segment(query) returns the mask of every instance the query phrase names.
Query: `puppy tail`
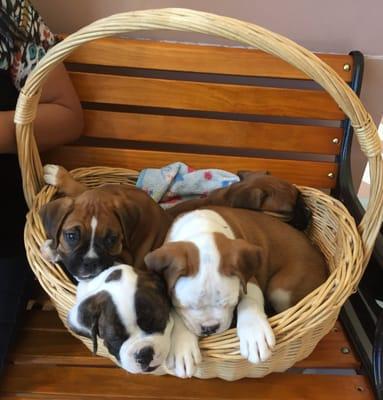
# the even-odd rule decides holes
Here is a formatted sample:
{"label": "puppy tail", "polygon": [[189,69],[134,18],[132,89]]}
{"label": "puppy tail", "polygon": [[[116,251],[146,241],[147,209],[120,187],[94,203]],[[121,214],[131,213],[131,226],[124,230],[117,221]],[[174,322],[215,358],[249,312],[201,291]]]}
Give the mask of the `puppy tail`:
{"label": "puppy tail", "polygon": [[301,192],[298,192],[298,194],[297,198],[293,212],[293,217],[291,221],[288,223],[294,227],[299,230],[305,230],[308,226],[310,223],[312,219],[312,213],[310,209],[308,208],[303,199]]}

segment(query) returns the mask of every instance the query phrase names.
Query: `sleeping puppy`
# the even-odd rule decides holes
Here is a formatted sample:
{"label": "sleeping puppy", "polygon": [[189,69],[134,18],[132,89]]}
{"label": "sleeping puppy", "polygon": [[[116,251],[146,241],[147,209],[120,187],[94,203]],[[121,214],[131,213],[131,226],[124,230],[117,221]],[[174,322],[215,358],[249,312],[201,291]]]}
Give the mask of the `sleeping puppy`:
{"label": "sleeping puppy", "polygon": [[237,306],[237,332],[240,342],[241,355],[254,364],[269,359],[275,342],[273,333],[264,310],[264,293],[276,312],[280,312],[292,306],[325,281],[327,274],[327,268],[322,254],[315,248],[304,234],[277,219],[255,211],[214,206],[186,213],[174,221],[164,245],[146,256],[145,261],[150,270],[164,273],[173,305],[180,318],[176,320],[169,359],[169,367],[175,368],[177,375],[185,377],[193,374],[195,362],[200,356],[198,352],[198,337],[222,332],[230,327]]}
{"label": "sleeping puppy", "polygon": [[68,325],[75,333],[93,340],[94,353],[97,353],[97,335],[102,339],[110,354],[114,355],[123,368],[132,373],[139,373],[152,372],[162,365],[168,354],[173,320],[170,314],[170,305],[164,283],[157,275],[146,271],[138,271],[127,265],[118,265],[104,271],[93,279],[80,282],[77,288],[77,296],[76,303],[68,315]]}
{"label": "sleeping puppy", "polygon": [[216,189],[203,198],[195,199],[180,203],[173,207],[167,210],[174,218],[182,213],[203,207],[212,206],[226,206],[236,208],[241,208],[264,212],[276,216],[298,229],[302,230],[306,229],[311,219],[311,210],[305,205],[300,191],[293,185],[288,182],[273,176],[266,171],[260,171],[256,172],[248,171],[239,171],[240,182],[235,183],[225,188]]}
{"label": "sleeping puppy", "polygon": [[126,263],[140,269],[144,267],[144,256],[150,251],[160,246],[163,242],[171,222],[169,215],[145,192],[130,185],[108,184],[92,189],[74,180],[64,168],[54,165],[45,165],[44,170],[44,177],[46,182],[57,187],[59,192],[65,196],[52,201],[42,207],[40,214],[48,239],[43,245],[41,250],[44,257],[50,261],[62,264],[72,276],[79,280],[90,279],[96,276],[105,269],[116,263]]}

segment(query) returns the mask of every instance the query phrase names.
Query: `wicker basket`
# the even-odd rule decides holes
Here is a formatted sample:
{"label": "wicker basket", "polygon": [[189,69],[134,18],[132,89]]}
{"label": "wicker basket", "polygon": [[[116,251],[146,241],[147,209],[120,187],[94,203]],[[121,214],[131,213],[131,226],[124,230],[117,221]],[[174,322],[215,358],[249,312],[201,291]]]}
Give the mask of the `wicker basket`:
{"label": "wicker basket", "polygon": [[[244,377],[260,377],[275,371],[283,371],[310,354],[318,342],[334,325],[341,307],[356,287],[366,266],[382,221],[383,205],[381,150],[376,128],[357,96],[333,70],[310,52],[285,38],[252,24],[230,18],[184,9],[160,9],[119,14],[97,21],[66,38],[49,52],[30,75],[19,97],[15,117],[19,158],[23,176],[24,193],[30,208],[25,231],[25,244],[30,265],[43,287],[51,297],[64,323],[69,309],[74,303],[75,289],[59,266],[49,263],[42,258],[39,249],[46,237],[38,213],[41,206],[49,201],[55,193],[55,188],[44,186],[41,163],[33,133],[33,124],[42,85],[49,72],[69,54],[81,44],[95,39],[137,30],[164,29],[192,31],[216,35],[258,48],[281,58],[304,72],[324,88],[333,98],[350,119],[362,149],[369,161],[371,180],[370,200],[366,214],[358,228],[348,212],[340,202],[316,190],[305,187],[301,188],[306,201],[313,212],[314,222],[309,234],[325,254],[332,274],[325,283],[295,306],[270,319],[278,343],[271,359],[255,366],[240,357],[238,340],[234,329],[219,335],[201,340],[200,345],[204,358],[195,375],[202,378],[219,377],[230,381]],[[100,167],[74,170],[73,176],[92,187],[107,182],[121,182],[134,184],[137,173],[130,170]],[[99,354],[110,357],[100,342]],[[80,338],[87,347],[92,348],[89,340]]]}

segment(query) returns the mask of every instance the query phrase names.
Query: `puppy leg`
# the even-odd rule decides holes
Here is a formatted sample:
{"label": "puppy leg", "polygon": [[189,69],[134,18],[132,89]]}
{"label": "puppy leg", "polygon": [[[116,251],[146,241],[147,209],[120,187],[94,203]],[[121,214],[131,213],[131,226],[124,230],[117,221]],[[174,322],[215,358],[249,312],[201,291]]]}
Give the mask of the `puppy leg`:
{"label": "puppy leg", "polygon": [[51,247],[53,242],[53,240],[52,239],[48,239],[41,245],[40,250],[42,255],[44,259],[50,262],[56,263],[60,261],[60,257],[56,250]]}
{"label": "puppy leg", "polygon": [[270,326],[266,315],[264,311],[264,300],[263,295],[258,285],[249,282],[246,294],[242,299],[238,305],[238,311],[237,332],[240,342],[240,351],[242,356],[253,363],[259,363],[265,361],[271,356],[273,348],[275,344],[275,339],[274,334]]}
{"label": "puppy leg", "polygon": [[271,288],[268,291],[268,298],[274,309],[277,313],[283,312],[284,311],[289,308],[292,304],[291,294],[291,290],[287,290],[286,288],[276,286]]}
{"label": "puppy leg", "polygon": [[176,312],[172,310],[172,315],[174,320],[174,324],[171,341],[171,345],[167,361],[167,367],[175,373],[175,375],[181,378],[189,378],[193,376],[197,364],[201,362],[201,355],[198,342],[198,337],[187,329],[183,322]]}
{"label": "puppy leg", "polygon": [[44,179],[47,184],[57,187],[59,192],[68,196],[75,197],[84,192],[87,188],[87,187],[74,179],[66,169],[60,166],[51,164],[44,165]]}
{"label": "puppy leg", "polygon": [[266,291],[266,295],[268,300],[276,312],[278,313],[282,312],[290,307],[294,304],[293,293],[296,295],[298,290],[291,290],[296,286],[295,281],[297,275],[294,270],[292,271],[286,267],[285,270],[281,270],[271,278],[268,284]]}
{"label": "puppy leg", "polygon": [[290,263],[286,262],[283,269],[282,269],[270,279],[266,292],[267,297],[276,312],[280,313],[293,306],[319,286],[326,280],[328,275],[327,268],[322,255],[317,251],[309,253],[303,260],[294,260]]}

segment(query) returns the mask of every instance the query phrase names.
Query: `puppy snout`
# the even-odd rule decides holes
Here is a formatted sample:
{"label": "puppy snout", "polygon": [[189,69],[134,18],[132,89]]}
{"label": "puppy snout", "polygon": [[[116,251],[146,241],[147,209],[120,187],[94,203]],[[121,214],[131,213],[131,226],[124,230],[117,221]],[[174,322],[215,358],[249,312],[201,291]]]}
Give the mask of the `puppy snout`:
{"label": "puppy snout", "polygon": [[83,262],[84,267],[88,269],[88,270],[92,270],[97,268],[99,263],[99,260],[95,258],[85,258],[84,257]]}
{"label": "puppy snout", "polygon": [[137,352],[135,354],[135,358],[137,362],[141,367],[144,372],[151,372],[151,371],[156,368],[150,367],[149,366],[149,365],[153,359],[154,355],[154,351],[153,347],[149,346],[147,346],[142,348]]}
{"label": "puppy snout", "polygon": [[220,326],[220,324],[215,324],[213,325],[202,325],[201,328],[201,334],[205,336],[210,335],[216,333]]}
{"label": "puppy snout", "polygon": [[82,260],[82,264],[77,274],[76,274],[79,279],[91,279],[98,275],[103,269],[100,264],[99,260],[95,258],[85,258]]}

